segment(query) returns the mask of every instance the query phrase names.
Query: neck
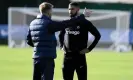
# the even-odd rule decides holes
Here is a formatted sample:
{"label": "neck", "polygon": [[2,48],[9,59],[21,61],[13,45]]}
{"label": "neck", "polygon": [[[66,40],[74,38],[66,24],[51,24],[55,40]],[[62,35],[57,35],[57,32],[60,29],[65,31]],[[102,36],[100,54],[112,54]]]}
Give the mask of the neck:
{"label": "neck", "polygon": [[44,15],[50,18],[52,18],[48,15],[50,14],[44,13],[41,14]]}

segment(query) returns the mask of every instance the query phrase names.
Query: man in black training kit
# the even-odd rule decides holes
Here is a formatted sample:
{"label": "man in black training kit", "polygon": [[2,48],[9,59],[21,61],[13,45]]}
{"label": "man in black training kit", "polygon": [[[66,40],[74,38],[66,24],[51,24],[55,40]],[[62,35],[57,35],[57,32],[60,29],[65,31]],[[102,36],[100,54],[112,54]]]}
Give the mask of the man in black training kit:
{"label": "man in black training kit", "polygon": [[[66,80],[73,80],[74,71],[76,70],[78,78],[78,80],[87,80],[87,69],[86,58],[85,54],[91,51],[96,45],[100,39],[101,36],[99,32],[93,24],[89,21],[84,18],[84,20],[82,20],[82,22],[76,24],[72,24],[74,25],[70,27],[65,29],[60,32],[59,37],[60,46],[64,51],[64,59],[62,71],[63,71],[63,79]],[[71,18],[78,16],[79,14],[78,15],[79,9],[79,4],[75,2],[69,4],[69,13]],[[87,46],[88,38],[88,32],[90,32],[95,38],[91,45],[89,47]],[[64,42],[64,36],[66,33],[66,38]],[[72,27],[75,26],[77,27]]]}

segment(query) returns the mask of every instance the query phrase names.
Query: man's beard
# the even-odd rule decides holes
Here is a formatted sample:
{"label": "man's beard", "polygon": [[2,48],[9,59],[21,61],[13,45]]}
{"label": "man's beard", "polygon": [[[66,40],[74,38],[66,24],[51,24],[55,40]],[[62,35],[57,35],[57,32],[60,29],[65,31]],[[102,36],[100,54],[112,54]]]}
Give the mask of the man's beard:
{"label": "man's beard", "polygon": [[70,14],[70,17],[74,17],[77,16],[77,12],[74,14]]}

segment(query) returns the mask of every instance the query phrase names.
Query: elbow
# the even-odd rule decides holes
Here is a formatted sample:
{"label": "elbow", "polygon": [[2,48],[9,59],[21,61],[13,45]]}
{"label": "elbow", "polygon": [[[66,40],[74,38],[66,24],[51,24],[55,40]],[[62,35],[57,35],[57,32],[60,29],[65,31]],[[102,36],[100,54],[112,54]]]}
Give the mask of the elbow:
{"label": "elbow", "polygon": [[34,44],[31,42],[27,40],[26,42],[29,46],[34,47]]}
{"label": "elbow", "polygon": [[98,39],[99,41],[101,38],[101,34],[99,32]]}
{"label": "elbow", "polygon": [[101,38],[101,34],[99,34],[99,41]]}
{"label": "elbow", "polygon": [[100,33],[98,34],[94,37],[98,40],[102,39],[101,38],[101,34]]}

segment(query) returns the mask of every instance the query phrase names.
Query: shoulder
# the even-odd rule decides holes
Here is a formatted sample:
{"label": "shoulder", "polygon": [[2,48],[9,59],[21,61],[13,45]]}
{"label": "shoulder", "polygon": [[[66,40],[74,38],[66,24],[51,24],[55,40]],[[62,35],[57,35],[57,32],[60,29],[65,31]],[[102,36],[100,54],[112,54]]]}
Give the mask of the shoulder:
{"label": "shoulder", "polygon": [[91,21],[85,18],[84,21],[86,23],[91,23]]}
{"label": "shoulder", "polygon": [[52,21],[51,20],[41,19],[33,19],[35,20],[31,21],[30,26],[35,25],[41,25],[42,23],[42,25],[51,23]]}
{"label": "shoulder", "polygon": [[36,19],[35,19],[31,21],[30,26],[36,23]]}
{"label": "shoulder", "polygon": [[80,23],[85,26],[87,26],[90,25],[88,26],[92,25],[92,22],[88,20],[85,18],[80,22]]}

